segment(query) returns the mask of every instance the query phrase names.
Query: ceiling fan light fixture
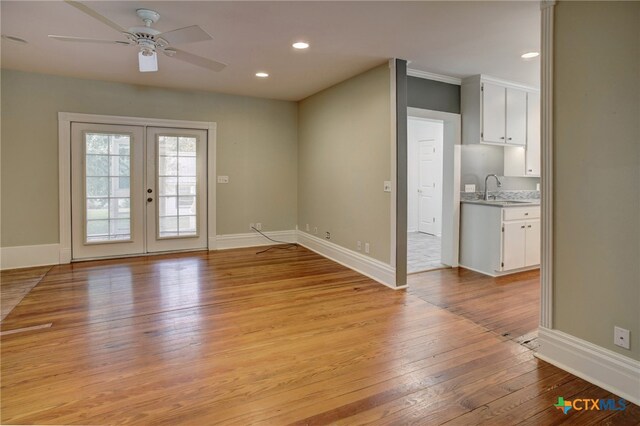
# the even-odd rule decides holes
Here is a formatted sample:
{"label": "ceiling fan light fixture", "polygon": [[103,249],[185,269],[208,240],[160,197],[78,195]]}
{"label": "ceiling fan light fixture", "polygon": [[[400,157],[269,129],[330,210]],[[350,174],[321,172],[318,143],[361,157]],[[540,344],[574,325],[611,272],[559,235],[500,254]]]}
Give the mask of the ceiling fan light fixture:
{"label": "ceiling fan light fixture", "polygon": [[139,57],[139,72],[154,72],[158,71],[158,67],[157,54],[155,51],[151,51],[150,54],[145,54],[145,50],[141,50],[138,55]]}

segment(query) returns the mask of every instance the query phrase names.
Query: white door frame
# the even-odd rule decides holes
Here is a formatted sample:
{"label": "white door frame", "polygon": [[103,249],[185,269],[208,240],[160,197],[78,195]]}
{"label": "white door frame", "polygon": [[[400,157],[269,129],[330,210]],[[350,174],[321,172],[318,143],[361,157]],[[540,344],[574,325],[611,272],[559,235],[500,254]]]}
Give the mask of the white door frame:
{"label": "white door frame", "polygon": [[442,201],[442,234],[441,263],[453,267],[457,267],[459,258],[460,187],[461,130],[461,116],[458,114],[408,107],[407,112],[408,118],[412,118],[436,120],[444,122],[443,152]]}
{"label": "white door frame", "polygon": [[59,194],[59,225],[60,231],[59,264],[69,264],[72,258],[71,243],[71,122],[138,126],[143,127],[146,141],[146,127],[165,127],[207,130],[207,219],[207,243],[208,250],[216,250],[216,132],[217,124],[213,122],[190,121],[134,117],[129,117],[60,112],[58,116]]}

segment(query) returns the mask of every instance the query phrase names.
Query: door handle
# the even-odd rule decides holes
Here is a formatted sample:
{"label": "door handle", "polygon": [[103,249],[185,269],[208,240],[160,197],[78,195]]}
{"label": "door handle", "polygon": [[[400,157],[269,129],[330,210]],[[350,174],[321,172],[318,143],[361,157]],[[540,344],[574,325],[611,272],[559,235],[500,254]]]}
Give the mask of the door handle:
{"label": "door handle", "polygon": [[153,200],[153,198],[149,197],[148,199],[147,197],[147,202],[152,202]]}

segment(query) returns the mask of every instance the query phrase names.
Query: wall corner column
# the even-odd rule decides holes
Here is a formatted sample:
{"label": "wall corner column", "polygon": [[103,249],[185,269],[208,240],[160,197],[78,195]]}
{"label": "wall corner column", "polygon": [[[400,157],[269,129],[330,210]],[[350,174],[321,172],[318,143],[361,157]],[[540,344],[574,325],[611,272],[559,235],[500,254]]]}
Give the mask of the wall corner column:
{"label": "wall corner column", "polygon": [[541,1],[541,8],[541,157],[541,195],[542,231],[541,240],[542,244],[541,263],[541,299],[540,326],[549,329],[553,328],[553,196],[553,75],[554,13],[555,1]]}
{"label": "wall corner column", "polygon": [[396,119],[396,222],[396,227],[395,231],[396,237],[395,245],[396,249],[395,265],[396,275],[396,286],[401,287],[407,285],[407,105],[407,60],[395,59]]}

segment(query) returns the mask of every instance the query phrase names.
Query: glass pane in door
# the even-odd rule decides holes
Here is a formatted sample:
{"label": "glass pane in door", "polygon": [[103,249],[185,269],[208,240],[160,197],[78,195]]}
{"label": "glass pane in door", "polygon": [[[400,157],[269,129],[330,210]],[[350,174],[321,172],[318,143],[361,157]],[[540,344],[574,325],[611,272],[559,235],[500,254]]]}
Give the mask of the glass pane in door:
{"label": "glass pane in door", "polygon": [[101,243],[113,241],[126,241],[131,240],[131,219],[130,215],[131,197],[130,191],[131,141],[131,136],[127,134],[95,133],[88,132],[84,135],[85,151],[85,243]]}
{"label": "glass pane in door", "polygon": [[158,238],[194,237],[198,235],[197,219],[198,191],[196,153],[196,144],[198,140],[194,137],[159,135],[157,139],[157,151],[158,207],[157,211],[158,227]]}

